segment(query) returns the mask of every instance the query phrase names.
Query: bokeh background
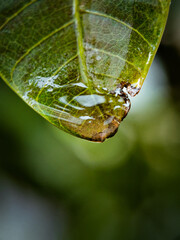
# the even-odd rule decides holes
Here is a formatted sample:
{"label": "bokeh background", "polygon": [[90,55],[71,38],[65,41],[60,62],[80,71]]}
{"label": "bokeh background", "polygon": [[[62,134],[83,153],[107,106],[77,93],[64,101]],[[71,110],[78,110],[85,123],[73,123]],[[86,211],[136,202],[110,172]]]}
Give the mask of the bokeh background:
{"label": "bokeh background", "polygon": [[92,143],[78,139],[63,132],[52,126],[31,109],[0,79],[0,240],[150,240],[180,240],[180,105],[180,0],[173,0],[165,33],[159,49],[143,87],[139,95],[132,100],[132,109],[120,128],[116,136],[102,144]]}

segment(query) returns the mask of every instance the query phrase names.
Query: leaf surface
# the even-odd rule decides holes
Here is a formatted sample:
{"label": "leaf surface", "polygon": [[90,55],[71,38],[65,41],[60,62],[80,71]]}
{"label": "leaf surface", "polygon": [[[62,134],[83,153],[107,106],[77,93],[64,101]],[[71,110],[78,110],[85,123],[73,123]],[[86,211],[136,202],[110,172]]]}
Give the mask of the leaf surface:
{"label": "leaf surface", "polygon": [[77,136],[94,141],[103,141],[116,133],[120,123],[129,112],[130,106],[128,95],[135,96],[140,90],[156,52],[161,39],[167,18],[170,0],[68,0],[0,0],[0,76],[20,97],[36,111],[53,124],[63,130]]}

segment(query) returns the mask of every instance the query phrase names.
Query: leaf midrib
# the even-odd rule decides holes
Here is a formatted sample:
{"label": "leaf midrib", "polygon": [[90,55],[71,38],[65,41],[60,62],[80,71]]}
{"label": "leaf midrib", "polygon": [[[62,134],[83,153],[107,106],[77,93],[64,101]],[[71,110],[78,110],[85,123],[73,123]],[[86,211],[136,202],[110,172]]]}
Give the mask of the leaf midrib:
{"label": "leaf midrib", "polygon": [[[73,0],[73,2],[74,20],[72,20],[65,24],[59,28],[53,31],[38,42],[29,49],[28,49],[26,53],[18,59],[12,69],[11,74],[11,79],[13,82],[13,73],[18,64],[35,48],[43,42],[52,36],[59,31],[65,28],[70,25],[75,21],[76,30],[77,44],[79,60],[81,76],[82,76],[82,81],[88,85],[89,87],[91,84],[89,80],[88,71],[86,61],[85,52],[83,44],[83,31],[81,17],[80,13],[86,13],[95,15],[107,18],[109,18],[122,24],[136,32],[150,45],[150,44],[137,30],[133,28],[129,25],[120,20],[107,15],[103,13],[93,11],[89,10],[83,10],[79,8],[79,0]],[[11,20],[21,13],[24,10],[32,4],[38,0],[33,0],[27,4],[13,15],[9,18],[9,21],[6,21],[0,28],[5,25]],[[132,63],[120,57],[121,59],[122,60],[135,67]],[[105,55],[106,54],[110,52],[108,52],[103,51]],[[101,50],[102,49],[98,50],[101,51]]]}
{"label": "leaf midrib", "polygon": [[82,80],[85,84],[89,85],[89,80],[87,67],[86,62],[84,46],[83,41],[83,36],[82,23],[79,8],[79,0],[73,0],[73,10],[75,22],[76,33],[77,43],[77,47],[79,59],[80,69]]}
{"label": "leaf midrib", "polygon": [[[88,75],[87,63],[86,62],[85,52],[83,40],[83,30],[81,17],[80,13],[82,13],[83,12],[79,7],[79,0],[73,0],[73,4],[74,18],[67,23],[57,29],[56,29],[36,43],[31,48],[27,50],[25,54],[20,57],[16,62],[12,69],[11,74],[11,79],[13,83],[13,74],[17,66],[28,54],[42,43],[55,34],[61,30],[67,27],[75,22],[76,31],[77,45],[78,54],[67,61],[63,65],[59,67],[55,73],[58,73],[60,69],[66,65],[71,61],[76,58],[77,55],[78,55],[79,59],[80,70],[81,74],[82,80],[89,88],[89,90],[91,90],[93,85]],[[92,14],[104,17],[108,17],[113,20],[115,20],[122,24],[129,26],[123,22],[101,13],[95,12],[89,11],[91,10],[85,10],[87,11],[83,11],[86,13]],[[14,18],[18,15],[25,9],[37,0],[33,0],[27,4],[15,14],[10,18],[9,17],[10,20]],[[126,59],[120,58],[124,61],[135,67],[132,63],[125,60]],[[43,90],[42,88],[36,99],[37,100],[42,92]],[[102,51],[105,54],[111,54],[108,52]],[[2,26],[6,25],[9,21],[5,22]],[[100,48],[99,51],[101,51],[102,50]]]}

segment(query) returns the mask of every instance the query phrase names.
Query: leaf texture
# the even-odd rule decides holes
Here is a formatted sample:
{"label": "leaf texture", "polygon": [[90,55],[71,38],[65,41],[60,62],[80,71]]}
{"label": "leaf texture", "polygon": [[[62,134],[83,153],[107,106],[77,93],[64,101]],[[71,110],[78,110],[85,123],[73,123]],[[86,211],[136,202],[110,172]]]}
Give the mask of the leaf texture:
{"label": "leaf texture", "polygon": [[63,130],[79,137],[94,141],[103,141],[116,133],[120,123],[129,112],[130,106],[128,95],[135,96],[140,90],[156,52],[161,39],[167,18],[170,0],[65,0],[0,0],[0,76],[22,99],[51,123]]}

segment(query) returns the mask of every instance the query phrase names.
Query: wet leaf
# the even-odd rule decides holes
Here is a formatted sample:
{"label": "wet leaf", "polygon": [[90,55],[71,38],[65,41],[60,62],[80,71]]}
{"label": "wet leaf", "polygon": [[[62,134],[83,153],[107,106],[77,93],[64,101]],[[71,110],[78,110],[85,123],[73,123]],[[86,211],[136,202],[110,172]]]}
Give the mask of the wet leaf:
{"label": "wet leaf", "polygon": [[20,97],[36,111],[53,124],[63,130],[77,136],[94,141],[103,141],[116,133],[120,123],[130,110],[128,95],[134,96],[139,92],[158,47],[165,25],[170,4],[170,0],[82,0],[0,0],[0,76]]}

